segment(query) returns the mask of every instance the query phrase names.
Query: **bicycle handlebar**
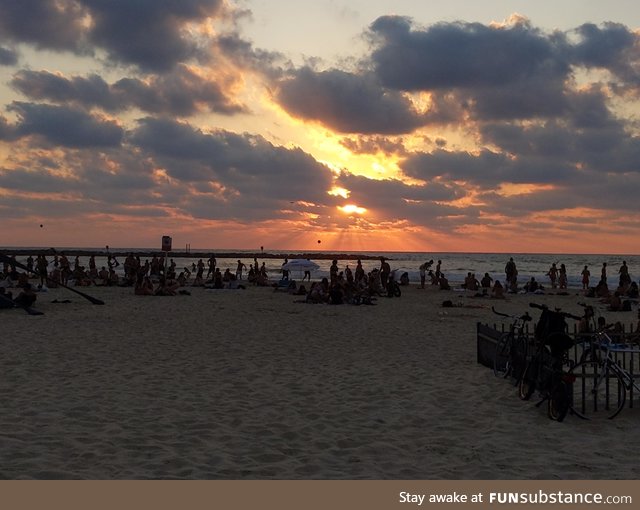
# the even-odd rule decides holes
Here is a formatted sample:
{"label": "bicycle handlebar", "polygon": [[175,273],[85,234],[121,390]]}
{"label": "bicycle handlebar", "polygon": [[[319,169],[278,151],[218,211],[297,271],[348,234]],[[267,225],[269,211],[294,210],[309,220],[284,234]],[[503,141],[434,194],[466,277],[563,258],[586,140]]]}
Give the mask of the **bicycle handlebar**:
{"label": "bicycle handlebar", "polygon": [[510,315],[505,313],[499,312],[492,305],[492,310],[494,314],[504,317],[515,319],[519,319],[525,321],[525,322],[533,320],[532,319],[525,311],[525,314],[521,315]]}

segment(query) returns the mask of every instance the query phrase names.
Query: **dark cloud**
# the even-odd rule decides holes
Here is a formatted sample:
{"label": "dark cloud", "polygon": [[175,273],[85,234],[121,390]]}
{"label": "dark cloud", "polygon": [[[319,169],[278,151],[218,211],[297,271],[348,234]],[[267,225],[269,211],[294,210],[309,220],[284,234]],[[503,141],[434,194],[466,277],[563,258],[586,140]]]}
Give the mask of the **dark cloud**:
{"label": "dark cloud", "polygon": [[0,39],[16,42],[24,42],[32,44],[41,49],[66,50],[79,52],[83,51],[83,41],[87,28],[85,23],[87,12],[77,0],[60,0],[56,1],[44,0],[0,0]]}
{"label": "dark cloud", "polygon": [[232,32],[219,35],[215,39],[215,46],[219,53],[241,68],[253,70],[262,73],[270,79],[277,79],[281,77],[283,73],[283,67],[288,68],[292,66],[283,54],[254,47],[252,43],[242,38],[240,34]]}
{"label": "dark cloud", "polygon": [[223,208],[224,204],[239,215],[242,207],[250,209],[258,204],[266,204],[261,212],[266,215],[270,207],[272,215],[277,209],[287,205],[292,201],[325,202],[332,184],[331,172],[302,150],[276,147],[259,136],[239,135],[224,131],[205,133],[186,124],[173,121],[148,118],[140,121],[140,126],[132,133],[131,141],[151,157],[174,179],[180,182],[197,186],[201,191],[213,182],[219,198],[224,201],[218,205]]}
{"label": "dark cloud", "polygon": [[186,35],[185,24],[200,21],[204,18],[217,15],[224,5],[223,0],[168,0],[160,2],[156,0],[80,0],[91,14],[92,26],[89,36],[92,42],[108,51],[112,59],[122,62],[134,64],[145,70],[167,71],[179,62],[184,62],[204,55],[206,50],[194,39]]}
{"label": "dark cloud", "polygon": [[424,90],[496,86],[533,78],[541,74],[548,75],[552,73],[565,74],[569,66],[555,57],[554,41],[542,34],[527,23],[520,23],[507,27],[491,27],[476,23],[440,23],[423,30],[413,30],[411,20],[402,17],[386,16],[377,19],[370,27],[372,34],[381,40],[371,56],[377,74],[383,84],[393,89],[410,90]]}
{"label": "dark cloud", "polygon": [[135,65],[144,70],[167,72],[177,63],[199,58],[207,58],[210,41],[187,33],[187,24],[201,21],[208,17],[222,16],[226,3],[222,0],[137,0],[133,1],[125,0],[0,0],[0,39],[31,44],[39,48],[80,53],[92,53],[97,47],[106,50],[110,59],[116,62]]}
{"label": "dark cloud", "polygon": [[244,107],[236,103],[225,94],[222,86],[214,79],[207,79],[186,66],[178,65],[170,72],[164,75],[151,77],[146,80],[135,78],[126,78],[110,84],[98,75],[67,77],[45,71],[36,71],[24,70],[17,72],[11,83],[13,87],[31,99],[74,104],[89,108],[96,107],[113,112],[137,108],[150,113],[186,116],[194,114],[202,110],[228,114],[244,111]]}
{"label": "dark cloud", "polygon": [[410,101],[398,92],[385,90],[377,84],[374,75],[357,75],[338,70],[316,72],[309,68],[301,68],[291,77],[280,82],[276,96],[281,105],[293,116],[322,123],[340,132],[370,134],[374,133],[389,134],[409,133],[425,122],[425,118],[417,112]]}
{"label": "dark cloud", "polygon": [[120,145],[124,135],[124,131],[116,122],[103,119],[80,110],[66,107],[19,102],[15,102],[8,108],[17,114],[19,120],[15,127],[16,135],[21,136],[37,135],[44,138],[48,143],[68,147],[111,147]]}
{"label": "dark cloud", "polygon": [[18,53],[13,50],[8,48],[0,47],[0,65],[5,66],[13,66],[17,64],[18,60]]}
{"label": "dark cloud", "polygon": [[113,95],[109,84],[100,76],[95,74],[84,77],[75,77],[67,78],[60,74],[43,71],[21,70],[15,74],[11,82],[12,87],[31,99],[40,101],[44,100],[59,103],[68,103],[92,107],[97,106],[109,111],[113,111],[119,108],[119,103]]}
{"label": "dark cloud", "polygon": [[225,84],[219,83],[215,77],[209,79],[198,74],[186,66],[178,65],[172,72],[144,81],[137,79],[121,79],[112,86],[112,92],[115,98],[119,99],[119,103],[134,106],[150,113],[169,114],[183,116],[191,115],[203,110],[226,114],[232,114],[246,111],[246,107],[236,102],[225,90]]}
{"label": "dark cloud", "polygon": [[[393,90],[408,91],[430,91],[437,94],[448,94],[449,105],[460,105],[459,110],[452,120],[461,120],[465,110],[481,121],[562,117],[572,108],[570,82],[577,68],[599,67],[609,70],[617,76],[632,83],[640,83],[637,69],[640,62],[639,37],[621,24],[605,23],[600,27],[587,23],[576,30],[580,40],[574,43],[569,33],[543,33],[521,18],[506,26],[488,26],[477,23],[441,23],[418,29],[408,17],[385,16],[377,19],[370,27],[372,45],[371,64],[382,85]],[[446,112],[452,109],[440,107],[435,111]]]}
{"label": "dark cloud", "polygon": [[[572,52],[574,61],[587,67],[598,67],[611,69],[620,74],[624,75],[629,68],[627,58],[630,57],[629,52],[634,50],[634,46],[638,43],[638,36],[622,24],[609,22],[600,26],[590,23],[584,24],[576,29],[576,33],[580,36],[580,41],[574,45]],[[638,56],[636,51],[636,61]]]}
{"label": "dark cloud", "polygon": [[[561,177],[572,174],[557,169],[571,167],[576,168],[589,169],[600,172],[614,172],[619,173],[639,171],[640,139],[631,132],[624,120],[616,118],[607,107],[605,94],[599,88],[591,88],[571,94],[568,98],[566,115],[563,119],[549,120],[542,123],[488,123],[480,126],[480,132],[484,143],[495,145],[510,156],[508,162],[516,176],[515,169],[526,163],[532,168],[537,165],[541,168],[540,175],[550,178],[546,169],[556,169]],[[503,176],[508,177],[509,171]]]}
{"label": "dark cloud", "polygon": [[404,161],[401,165],[403,172],[408,176],[428,182],[439,180],[445,182],[455,181],[468,183],[479,187],[492,189],[502,183],[531,184],[543,184],[572,181],[578,174],[574,166],[566,162],[533,157],[525,158],[513,157],[506,154],[485,149],[477,153],[448,151],[439,149],[429,153],[416,153]]}

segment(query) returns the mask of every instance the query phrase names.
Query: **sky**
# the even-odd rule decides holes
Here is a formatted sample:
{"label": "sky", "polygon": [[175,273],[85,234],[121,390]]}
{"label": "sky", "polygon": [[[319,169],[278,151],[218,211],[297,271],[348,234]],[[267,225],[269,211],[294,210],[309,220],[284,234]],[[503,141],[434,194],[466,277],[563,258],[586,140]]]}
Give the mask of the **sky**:
{"label": "sky", "polygon": [[638,254],[640,214],[640,9],[634,0],[493,1],[335,0],[0,0],[0,246],[111,247],[159,248],[162,235],[172,236],[174,247],[276,250],[601,253]]}

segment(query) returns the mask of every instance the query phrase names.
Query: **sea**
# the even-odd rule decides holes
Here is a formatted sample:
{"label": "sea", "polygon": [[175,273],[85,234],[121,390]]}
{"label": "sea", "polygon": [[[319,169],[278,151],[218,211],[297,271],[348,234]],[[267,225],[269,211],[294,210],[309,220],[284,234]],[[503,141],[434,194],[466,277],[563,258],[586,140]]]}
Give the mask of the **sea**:
{"label": "sea", "polygon": [[[412,252],[345,252],[273,250],[255,253],[255,250],[226,250],[213,248],[197,250],[198,256],[191,256],[183,251],[175,254],[168,252],[168,258],[173,258],[179,271],[186,267],[191,270],[201,257],[206,266],[207,259],[203,254],[215,254],[218,266],[223,272],[227,267],[235,274],[238,258],[248,267],[256,257],[260,266],[264,262],[269,275],[274,280],[278,279],[285,256],[308,258],[318,264],[319,269],[311,273],[314,280],[328,277],[332,258],[337,258],[340,271],[348,267],[355,269],[357,257],[362,257],[362,265],[367,272],[380,267],[380,257],[386,258],[398,278],[406,272],[411,282],[419,282],[419,266],[433,259],[432,270],[441,260],[441,271],[452,284],[463,282],[468,273],[474,273],[480,281],[486,272],[494,279],[504,283],[505,277],[504,267],[511,256],[515,261],[518,272],[518,283],[523,284],[533,276],[541,285],[549,284],[548,272],[553,262],[558,266],[565,264],[567,271],[569,288],[582,288],[582,270],[586,264],[591,274],[591,286],[599,281],[603,263],[607,264],[608,283],[610,287],[618,284],[618,270],[625,260],[632,278],[637,281],[640,277],[640,255],[519,253]],[[69,255],[74,252],[95,253],[98,268],[108,265],[102,248],[55,248],[58,253],[65,252],[72,265],[74,257]],[[147,248],[113,248],[112,252],[142,254],[161,251]],[[27,256],[18,254],[23,251],[39,249],[10,247],[5,249],[0,248],[0,252],[8,250],[13,253],[18,253],[16,260],[25,264]],[[49,260],[53,259],[52,252],[47,248],[41,248]],[[124,255],[118,255],[119,266],[117,270],[122,272]],[[80,264],[88,266],[88,255],[81,255]],[[290,276],[295,279],[303,277],[294,273]],[[142,263],[149,257],[142,256]]]}

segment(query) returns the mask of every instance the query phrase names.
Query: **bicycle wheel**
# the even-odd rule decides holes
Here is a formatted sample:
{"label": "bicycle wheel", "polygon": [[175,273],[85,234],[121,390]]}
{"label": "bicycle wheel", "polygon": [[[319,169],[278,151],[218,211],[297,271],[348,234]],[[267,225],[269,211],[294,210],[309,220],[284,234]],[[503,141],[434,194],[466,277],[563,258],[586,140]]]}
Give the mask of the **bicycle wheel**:
{"label": "bicycle wheel", "polygon": [[497,377],[506,378],[510,372],[511,342],[512,338],[509,333],[504,333],[499,339],[496,344],[496,349],[493,366],[494,373]]}
{"label": "bicycle wheel", "polygon": [[572,390],[571,407],[572,412],[583,419],[596,420],[611,419],[618,415],[624,406],[626,399],[626,388],[622,377],[607,364],[602,364],[595,361],[586,361],[578,364],[571,369],[569,374],[575,377]]}
{"label": "bicycle wheel", "polygon": [[548,399],[548,417],[553,420],[560,422],[563,421],[569,411],[571,399],[571,389],[568,383],[561,379],[550,392]]}
{"label": "bicycle wheel", "polygon": [[525,400],[529,400],[536,388],[536,382],[539,370],[539,360],[537,356],[532,359],[527,364],[524,370],[518,386],[518,391],[520,399]]}
{"label": "bicycle wheel", "polygon": [[517,336],[511,345],[510,358],[510,374],[515,381],[515,384],[519,384],[521,378],[527,363],[528,341],[526,337],[522,336]]}

